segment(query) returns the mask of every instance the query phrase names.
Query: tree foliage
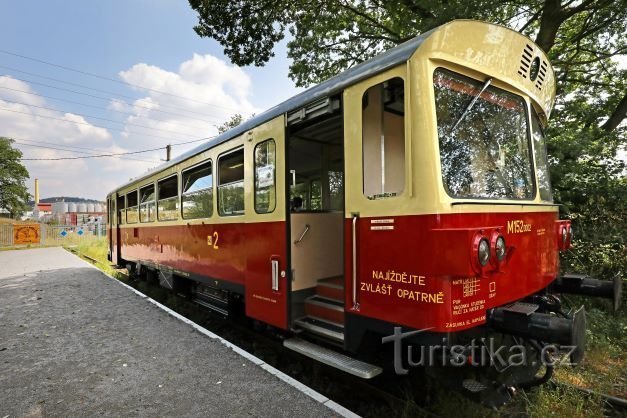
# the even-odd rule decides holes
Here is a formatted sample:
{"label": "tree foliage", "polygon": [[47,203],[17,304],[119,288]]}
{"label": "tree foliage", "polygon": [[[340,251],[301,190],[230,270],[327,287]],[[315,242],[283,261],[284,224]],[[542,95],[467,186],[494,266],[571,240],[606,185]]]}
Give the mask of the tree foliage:
{"label": "tree foliage", "polygon": [[27,203],[30,198],[25,182],[30,177],[27,170],[20,161],[22,154],[19,150],[12,147],[13,140],[4,137],[0,137],[0,209],[6,209],[12,218],[20,216],[30,208]]}
{"label": "tree foliage", "polygon": [[230,119],[222,124],[220,125],[216,125],[217,130],[218,128],[218,133],[221,134],[241,124],[244,120],[243,116],[241,114],[237,113],[233,115],[232,115]]}
{"label": "tree foliage", "polygon": [[[195,29],[200,36],[211,37],[224,46],[226,55],[237,65],[264,65],[273,55],[272,49],[289,31],[288,55],[291,59],[290,76],[299,87],[322,81],[417,35],[456,18],[471,18],[508,26],[530,37],[548,54],[556,72],[558,91],[556,106],[548,132],[552,179],[556,201],[562,204],[563,214],[571,218],[578,232],[578,253],[566,256],[566,266],[606,276],[624,274],[627,266],[627,248],[625,242],[627,185],[625,180],[627,95],[627,68],[618,66],[617,57],[627,58],[627,0],[385,0],[260,0],[190,0],[190,4],[200,18]],[[621,151],[624,158],[616,158]]]}

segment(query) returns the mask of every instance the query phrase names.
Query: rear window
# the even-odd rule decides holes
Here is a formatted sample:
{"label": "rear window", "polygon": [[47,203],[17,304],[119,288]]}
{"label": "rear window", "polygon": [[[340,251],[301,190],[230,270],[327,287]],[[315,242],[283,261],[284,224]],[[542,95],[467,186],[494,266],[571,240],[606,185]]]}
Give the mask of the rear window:
{"label": "rear window", "polygon": [[449,196],[460,198],[513,199],[527,200],[533,198],[534,190],[531,151],[529,142],[526,105],[521,97],[479,81],[439,68],[434,74],[434,82],[437,123],[443,184]]}

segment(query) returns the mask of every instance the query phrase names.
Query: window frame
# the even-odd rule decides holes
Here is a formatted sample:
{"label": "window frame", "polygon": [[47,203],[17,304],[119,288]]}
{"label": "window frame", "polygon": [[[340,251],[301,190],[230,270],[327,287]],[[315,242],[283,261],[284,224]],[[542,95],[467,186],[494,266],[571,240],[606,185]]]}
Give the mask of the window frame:
{"label": "window frame", "polygon": [[[180,218],[184,220],[203,219],[208,219],[214,216],[214,200],[216,182],[214,181],[215,177],[213,160],[210,158],[204,160],[182,170],[180,175],[179,194],[178,192],[180,207],[179,211]],[[211,204],[210,206],[211,212],[209,216],[191,217],[185,217],[183,205],[184,203],[184,197],[196,193],[200,192],[210,190],[211,192]],[[184,180],[185,174],[206,164],[210,164],[212,181],[211,186],[209,187],[186,193],[184,191]]]}
{"label": "window frame", "polygon": [[[253,196],[255,213],[260,214],[268,214],[272,213],[276,210],[277,202],[277,174],[276,165],[277,157],[276,153],[277,149],[277,145],[274,138],[269,138],[262,141],[258,142],[255,146],[253,150],[253,170],[254,174],[253,185]],[[270,210],[264,211],[258,211],[257,204],[257,174],[256,153],[258,148],[262,145],[272,143],[274,146],[274,150],[273,173],[273,185],[272,189],[274,193],[274,204]],[[245,179],[245,172],[244,174],[244,181]]]}
{"label": "window frame", "polygon": [[[131,191],[124,194],[125,204],[125,210],[124,223],[127,224],[134,224],[138,223],[139,219],[139,201],[138,190],[140,189],[135,189]],[[128,200],[128,195],[135,193],[137,203],[135,206],[129,207]],[[129,209],[133,209],[134,208],[135,213],[137,216],[137,220],[135,221],[129,222],[128,219],[128,215]]]}
{"label": "window frame", "polygon": [[[145,185],[139,188],[138,200],[139,216],[139,223],[148,223],[156,221],[156,191],[155,182],[145,184]],[[142,202],[143,191],[148,188],[152,187],[152,191],[153,197],[152,201]],[[148,219],[144,219],[142,215],[143,209],[144,207],[148,207],[147,211]],[[154,217],[155,218],[151,219],[150,212],[150,208],[151,204],[153,206],[155,211]]]}
{"label": "window frame", "polygon": [[[408,163],[407,146],[407,141],[412,139],[407,137],[407,124],[412,122],[407,118],[407,93],[408,89],[406,77],[400,74],[395,74],[377,83],[368,86],[363,92],[361,96],[361,125],[360,129],[362,150],[361,153],[361,168],[362,174],[361,183],[361,195],[369,201],[378,201],[392,199],[401,197],[407,194],[408,187],[407,168]],[[403,120],[402,132],[403,134],[403,187],[401,191],[395,194],[389,193],[382,193],[368,196],[365,189],[366,183],[366,169],[364,139],[364,112],[365,108],[363,104],[371,88],[379,86],[383,88],[383,84],[397,78],[403,81],[403,114],[401,115],[397,111],[389,110],[388,112],[397,116],[402,116]],[[382,100],[381,116],[382,122],[381,127],[383,131],[385,127],[383,121],[386,110],[384,101]],[[378,167],[384,172],[385,170],[385,164],[383,167]],[[382,157],[385,160],[385,150]],[[367,101],[370,102],[370,97]]]}
{"label": "window frame", "polygon": [[[246,173],[245,166],[246,162],[245,147],[241,144],[240,146],[224,152],[219,155],[216,160],[217,171],[216,192],[217,215],[221,217],[244,216],[246,212],[246,185],[245,187]],[[220,187],[232,185],[237,183],[241,183],[244,190],[244,198],[243,196],[244,207],[241,213],[227,214],[221,213]],[[221,171],[220,166],[220,161],[224,158],[241,151],[242,152],[243,168],[243,176],[241,180],[234,181],[224,184],[220,184]]]}
{"label": "window frame", "polygon": [[[116,193],[115,197],[116,221],[116,225],[122,225],[126,223],[126,194],[120,195]],[[118,204],[121,199],[122,204],[123,208],[117,207],[119,206]]]}
{"label": "window frame", "polygon": [[531,196],[527,198],[516,198],[508,197],[504,198],[492,197],[470,196],[457,196],[451,194],[445,184],[444,175],[441,162],[440,137],[438,133],[437,106],[434,76],[438,70],[443,70],[448,73],[461,78],[469,79],[481,85],[486,82],[477,79],[474,77],[446,67],[440,66],[433,69],[430,80],[433,97],[433,115],[435,122],[435,135],[437,146],[437,154],[436,158],[440,167],[439,174],[440,184],[446,195],[452,199],[463,201],[486,201],[503,202],[512,201],[518,204],[525,204],[523,202],[532,202],[536,200],[538,193],[538,188],[536,182],[536,176],[535,159],[531,135],[531,121],[528,107],[530,104],[527,96],[509,90],[501,86],[497,86],[492,83],[486,90],[493,88],[514,96],[522,100],[522,106],[526,123],[526,134],[527,146],[529,153],[529,159],[531,175]]}
{"label": "window frame", "polygon": [[[551,181],[548,148],[548,139],[546,133],[546,129],[543,125],[539,115],[531,103],[526,104],[531,108],[528,112],[529,122],[528,130],[529,132],[529,139],[533,147],[532,152],[533,156],[532,161],[532,171],[535,190],[534,199],[538,198],[543,202],[554,204],[553,186]],[[543,198],[539,183],[537,180],[538,174],[536,160],[537,155],[533,131],[534,117],[535,117],[538,127],[542,134],[543,140],[543,151],[546,158],[546,167],[548,183],[548,193],[551,195],[549,200]]]}
{"label": "window frame", "polygon": [[159,204],[163,199],[160,198],[160,183],[167,180],[175,178],[176,182],[176,194],[172,197],[166,199],[170,199],[174,198],[177,199],[177,205],[180,205],[181,199],[180,186],[179,177],[178,179],[179,173],[175,173],[168,176],[161,178],[156,181],[156,189],[155,193],[156,201],[156,220],[159,222],[179,220],[179,211],[175,210],[176,216],[172,218],[160,219],[160,215]]}

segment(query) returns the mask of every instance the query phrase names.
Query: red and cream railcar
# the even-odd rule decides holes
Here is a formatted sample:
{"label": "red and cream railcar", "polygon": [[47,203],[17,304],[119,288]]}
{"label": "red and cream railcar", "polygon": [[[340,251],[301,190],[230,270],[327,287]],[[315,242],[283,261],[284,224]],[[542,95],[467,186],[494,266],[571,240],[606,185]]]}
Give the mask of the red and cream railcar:
{"label": "red and cream railcar", "polygon": [[[612,295],[619,290],[582,276],[559,276],[559,251],[568,248],[572,234],[569,221],[560,221],[551,194],[543,130],[553,106],[556,80],[546,55],[531,40],[508,28],[474,21],[453,21],[388,51],[302,93],[112,192],[108,195],[111,261],[119,264],[158,272],[162,286],[188,288],[199,302],[226,314],[234,297],[243,300],[247,316],[299,337],[284,342],[289,347],[363,377],[372,377],[380,368],[328,353],[329,347],[356,355],[376,349],[402,330],[423,330],[402,341],[422,344],[462,342],[465,335],[486,335],[494,331],[530,341],[574,345],[576,357],[582,357],[585,317],[582,311],[574,315],[562,314],[558,299],[548,291],[552,285],[556,290]],[[480,392],[490,385],[476,378],[466,389]],[[503,378],[498,389],[522,382],[519,376]]]}

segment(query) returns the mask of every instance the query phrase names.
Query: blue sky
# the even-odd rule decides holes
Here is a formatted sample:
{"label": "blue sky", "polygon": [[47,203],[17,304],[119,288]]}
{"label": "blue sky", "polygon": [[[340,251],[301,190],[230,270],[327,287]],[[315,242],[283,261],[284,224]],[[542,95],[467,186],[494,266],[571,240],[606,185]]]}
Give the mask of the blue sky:
{"label": "blue sky", "polygon": [[[186,1],[161,0],[55,1],[22,2],[3,0],[0,4],[0,50],[22,55],[154,89],[149,91],[65,70],[0,52],[0,135],[24,140],[16,146],[24,152],[24,158],[55,158],[81,155],[70,151],[36,148],[40,145],[97,153],[94,149],[120,152],[159,147],[166,143],[215,135],[215,126],[236,112],[247,114],[260,112],[299,92],[287,75],[289,66],[284,43],[276,47],[276,55],[266,67],[235,68],[223,54],[221,46],[213,40],[199,37],[193,30],[197,17]],[[156,166],[164,151],[136,157],[147,161],[124,160],[112,158],[62,161],[24,161],[32,177],[40,179],[42,196],[72,195],[101,199],[115,186]],[[190,145],[173,148],[173,155],[186,151]],[[77,94],[65,90],[73,90],[84,94]],[[179,96],[169,96],[153,90]]]}

